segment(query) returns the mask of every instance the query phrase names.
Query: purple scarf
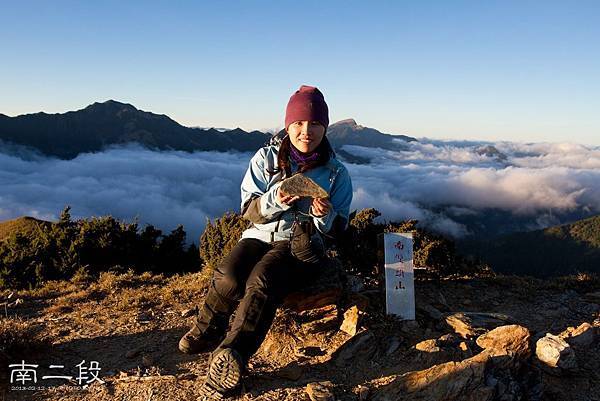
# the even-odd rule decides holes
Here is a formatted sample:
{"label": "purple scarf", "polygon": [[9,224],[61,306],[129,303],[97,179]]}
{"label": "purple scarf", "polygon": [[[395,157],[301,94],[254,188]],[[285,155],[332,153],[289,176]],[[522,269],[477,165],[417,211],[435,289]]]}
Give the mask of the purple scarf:
{"label": "purple scarf", "polygon": [[309,153],[305,153],[301,152],[297,149],[290,142],[290,157],[292,161],[293,161],[300,167],[309,163],[317,160],[320,154],[316,151]]}

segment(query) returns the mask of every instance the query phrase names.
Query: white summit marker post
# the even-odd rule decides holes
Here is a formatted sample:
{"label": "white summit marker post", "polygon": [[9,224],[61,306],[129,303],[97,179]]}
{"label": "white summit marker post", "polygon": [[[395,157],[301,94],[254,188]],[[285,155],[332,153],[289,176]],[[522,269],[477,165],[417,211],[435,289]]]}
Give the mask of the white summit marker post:
{"label": "white summit marker post", "polygon": [[386,310],[387,314],[394,314],[405,320],[415,320],[414,270],[413,265],[413,240],[412,233],[384,233],[384,241],[386,297]]}

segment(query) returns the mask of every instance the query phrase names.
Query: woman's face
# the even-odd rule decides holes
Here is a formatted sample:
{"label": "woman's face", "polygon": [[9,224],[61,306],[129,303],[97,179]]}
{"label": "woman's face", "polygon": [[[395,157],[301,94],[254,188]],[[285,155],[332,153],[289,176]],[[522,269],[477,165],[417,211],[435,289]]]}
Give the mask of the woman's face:
{"label": "woman's face", "polygon": [[325,133],[325,127],[318,122],[314,121],[308,121],[304,120],[302,121],[296,121],[290,124],[287,129],[292,145],[302,152],[305,153],[311,152],[315,150],[321,142]]}

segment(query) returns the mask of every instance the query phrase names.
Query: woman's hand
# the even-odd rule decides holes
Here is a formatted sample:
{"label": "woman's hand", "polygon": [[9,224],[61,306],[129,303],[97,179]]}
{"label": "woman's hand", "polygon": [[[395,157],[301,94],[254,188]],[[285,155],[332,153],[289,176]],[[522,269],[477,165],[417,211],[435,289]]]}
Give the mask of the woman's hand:
{"label": "woman's hand", "polygon": [[332,206],[331,202],[326,198],[313,198],[311,207],[312,211],[312,214],[317,217],[322,217],[328,214]]}
{"label": "woman's hand", "polygon": [[298,196],[292,196],[287,194],[280,189],[278,189],[277,192],[277,202],[281,204],[288,205],[290,205],[296,201],[301,198]]}

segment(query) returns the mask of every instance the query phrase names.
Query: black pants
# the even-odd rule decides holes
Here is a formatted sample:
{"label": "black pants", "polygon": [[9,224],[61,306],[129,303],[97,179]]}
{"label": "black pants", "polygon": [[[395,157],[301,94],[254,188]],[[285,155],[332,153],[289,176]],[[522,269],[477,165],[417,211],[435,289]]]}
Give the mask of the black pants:
{"label": "black pants", "polygon": [[298,261],[290,254],[288,241],[268,243],[255,239],[242,239],[232,250],[221,265],[215,269],[212,281],[205,302],[196,319],[196,323],[200,331],[204,333],[210,329],[221,333],[226,330],[231,313],[235,311],[234,320],[224,339],[217,349],[224,348],[233,348],[247,361],[257,351],[265,337],[273,321],[276,310],[286,295],[306,284],[316,275],[312,266]]}

